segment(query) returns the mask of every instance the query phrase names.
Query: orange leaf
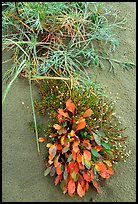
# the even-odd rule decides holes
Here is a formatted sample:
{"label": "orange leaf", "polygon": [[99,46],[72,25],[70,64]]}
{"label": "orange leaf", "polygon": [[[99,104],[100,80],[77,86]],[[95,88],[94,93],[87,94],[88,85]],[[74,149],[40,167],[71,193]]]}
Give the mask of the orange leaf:
{"label": "orange leaf", "polygon": [[55,182],[54,182],[56,186],[59,182],[59,180],[60,182],[62,178],[62,174],[60,175],[59,175],[55,178]]}
{"label": "orange leaf", "polygon": [[85,190],[88,191],[89,187],[89,184],[86,180]]}
{"label": "orange leaf", "polygon": [[60,162],[59,164],[56,168],[56,173],[59,175],[63,174],[62,173],[61,164]]}
{"label": "orange leaf", "polygon": [[76,189],[75,183],[73,179],[70,179],[68,183],[68,191],[69,195],[72,195],[75,191],[75,187]]}
{"label": "orange leaf", "polygon": [[78,144],[79,144],[78,141],[75,141],[73,145],[73,151],[77,153],[79,151]]}
{"label": "orange leaf", "polygon": [[45,142],[46,139],[43,137],[39,137],[38,142],[42,143]]}
{"label": "orange leaf", "polygon": [[105,172],[101,172],[100,175],[102,178],[109,178],[110,177],[108,173],[107,172],[106,170]]}
{"label": "orange leaf", "polygon": [[60,125],[56,124],[53,125],[53,126],[56,130],[60,130],[62,127]]}
{"label": "orange leaf", "polygon": [[76,153],[73,149],[72,151],[72,158],[75,162],[76,158]]}
{"label": "orange leaf", "polygon": [[96,170],[102,172],[106,172],[106,165],[102,162],[100,162],[95,165]]}
{"label": "orange leaf", "polygon": [[107,164],[108,167],[112,167],[112,163],[108,160],[103,160],[103,162]]}
{"label": "orange leaf", "polygon": [[73,113],[74,116],[75,104],[71,101],[73,100],[69,100],[66,102],[66,106],[67,110],[68,110]]}
{"label": "orange leaf", "polygon": [[88,111],[87,109],[83,115],[83,117],[90,117],[92,114],[93,112],[89,107]]}
{"label": "orange leaf", "polygon": [[83,197],[85,194],[85,189],[84,191],[80,183],[78,182],[77,188],[77,192],[80,197]]}
{"label": "orange leaf", "polygon": [[82,162],[82,155],[78,153],[77,156],[77,162],[80,163]]}
{"label": "orange leaf", "polygon": [[83,122],[79,122],[77,125],[76,130],[77,131],[81,129],[85,128],[86,124],[86,121],[81,121]]}
{"label": "orange leaf", "polygon": [[51,145],[49,149],[49,154],[53,156],[53,158],[56,154],[56,149],[57,151],[56,145]]}
{"label": "orange leaf", "polygon": [[112,168],[113,167],[108,167],[107,172],[109,174],[114,174],[114,172]]}
{"label": "orange leaf", "polygon": [[99,192],[100,192],[97,181],[95,180],[92,181],[94,186],[99,194]]}
{"label": "orange leaf", "polygon": [[84,149],[83,156],[84,154],[84,159],[88,160],[89,162],[91,159],[91,152],[87,150]]}
{"label": "orange leaf", "polygon": [[68,113],[63,111],[63,109],[58,109],[58,113],[63,116],[69,118],[70,118]]}
{"label": "orange leaf", "polygon": [[59,155],[55,157],[54,162],[54,166],[56,167],[61,163],[58,162],[59,156]]}

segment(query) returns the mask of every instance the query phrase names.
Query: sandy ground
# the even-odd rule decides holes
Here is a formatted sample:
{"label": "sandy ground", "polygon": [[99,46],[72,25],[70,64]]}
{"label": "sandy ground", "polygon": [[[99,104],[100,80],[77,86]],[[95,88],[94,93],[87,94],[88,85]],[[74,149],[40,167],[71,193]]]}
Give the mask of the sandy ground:
{"label": "sandy ground", "polygon": [[[116,76],[106,71],[96,71],[97,81],[105,90],[108,96],[116,100],[117,95],[119,98],[116,103],[116,115],[121,117],[119,120],[121,121],[123,126],[127,126],[126,134],[129,136],[129,149],[131,150],[131,154],[126,163],[122,162],[114,166],[115,174],[100,187],[101,192],[98,195],[93,188],[90,188],[85,197],[81,198],[75,196],[72,198],[67,195],[63,195],[59,186],[54,186],[54,178],[50,177],[51,176],[44,177],[43,174],[44,167],[43,162],[45,155],[45,148],[43,144],[41,144],[42,153],[39,157],[36,150],[35,135],[32,133],[28,124],[32,119],[32,114],[28,81],[25,79],[17,79],[7,97],[2,112],[2,201],[5,202],[84,202],[88,201],[93,202],[136,202],[136,69],[128,72],[124,72],[116,66]],[[115,58],[120,59],[131,59],[132,62],[135,62],[136,45],[135,41],[136,37],[136,2],[113,2],[114,8],[122,12],[119,14],[126,17],[128,22],[127,25],[128,30],[118,32],[121,44],[117,51],[116,50]],[[4,60],[10,57],[10,53],[5,52],[2,56]],[[3,64],[3,73],[10,65],[10,63]],[[94,78],[93,72],[89,70],[90,74]],[[44,124],[48,124],[46,120]],[[3,85],[3,90],[6,88]]]}

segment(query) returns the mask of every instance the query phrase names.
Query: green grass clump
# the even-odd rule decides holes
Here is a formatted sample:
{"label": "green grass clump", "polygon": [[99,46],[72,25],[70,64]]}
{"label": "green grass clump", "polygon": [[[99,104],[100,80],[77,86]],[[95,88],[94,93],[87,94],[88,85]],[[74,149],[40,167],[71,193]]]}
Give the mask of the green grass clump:
{"label": "green grass clump", "polygon": [[[9,2],[3,3],[2,22],[3,34],[3,44],[4,48],[14,49],[14,54],[13,56],[14,64],[3,77],[4,81],[10,76],[14,74],[24,59],[30,62],[31,77],[49,74],[53,70],[57,72],[62,76],[67,77],[73,76],[76,71],[80,72],[84,77],[88,78],[87,69],[89,67],[94,68],[98,67],[105,68],[103,61],[106,60],[111,64],[110,70],[114,71],[114,63],[124,64],[123,68],[133,68],[135,64],[112,59],[108,55],[113,51],[114,51],[119,42],[117,36],[114,31],[117,27],[123,29],[126,22],[125,19],[120,19],[117,13],[107,9],[104,3],[84,2],[17,2],[15,3]],[[26,67],[25,77],[29,77],[29,71]]]}

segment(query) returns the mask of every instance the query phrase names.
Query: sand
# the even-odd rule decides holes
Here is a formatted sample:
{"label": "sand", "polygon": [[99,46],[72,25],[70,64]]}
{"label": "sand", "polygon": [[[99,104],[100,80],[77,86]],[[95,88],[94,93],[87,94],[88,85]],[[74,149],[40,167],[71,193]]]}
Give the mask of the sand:
{"label": "sand", "polygon": [[[45,149],[44,144],[40,144],[42,155],[37,154],[35,139],[35,137],[28,124],[32,119],[32,113],[30,99],[28,80],[18,78],[13,85],[6,99],[2,113],[2,201],[5,202],[79,202],[84,202],[88,201],[93,202],[136,202],[136,70],[131,70],[128,72],[124,72],[116,65],[116,72],[115,76],[106,70],[102,71],[96,71],[97,77],[96,81],[104,88],[108,96],[116,100],[117,95],[119,98],[116,103],[116,115],[122,123],[123,126],[127,126],[126,134],[129,136],[129,149],[131,150],[131,154],[127,160],[127,162],[120,162],[114,166],[115,174],[110,179],[105,181],[100,188],[100,192],[99,194],[91,187],[84,198],[79,198],[77,195],[72,198],[67,195],[62,194],[62,192],[59,186],[54,186],[54,178],[49,176],[45,177],[43,175],[44,166],[43,162],[45,155]],[[136,57],[136,2],[115,2],[110,4],[114,5],[114,9],[119,9],[121,17],[126,16],[128,29],[124,31],[117,31],[121,42],[119,47],[114,56],[117,59],[125,60],[128,59],[135,63]],[[4,52],[2,57],[5,61],[12,54],[9,52]],[[3,65],[3,73],[12,64],[10,62]],[[89,72],[94,80],[96,78],[91,69]],[[45,124],[47,124],[47,120],[44,120]],[[5,84],[2,89],[5,90]]]}

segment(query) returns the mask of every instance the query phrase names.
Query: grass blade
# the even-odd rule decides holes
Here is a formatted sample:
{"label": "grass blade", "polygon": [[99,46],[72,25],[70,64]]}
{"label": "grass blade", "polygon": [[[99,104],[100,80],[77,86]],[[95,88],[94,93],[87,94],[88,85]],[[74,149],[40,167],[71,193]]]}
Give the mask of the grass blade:
{"label": "grass blade", "polygon": [[5,91],[2,101],[2,105],[3,105],[6,97],[11,87],[11,86],[15,80],[18,76],[19,74],[26,65],[25,62],[27,60],[23,60],[19,67],[19,68],[15,74],[13,78],[8,85]]}

